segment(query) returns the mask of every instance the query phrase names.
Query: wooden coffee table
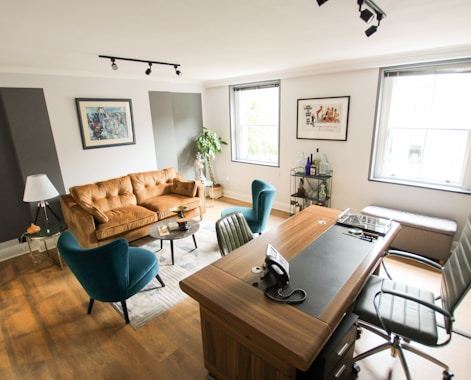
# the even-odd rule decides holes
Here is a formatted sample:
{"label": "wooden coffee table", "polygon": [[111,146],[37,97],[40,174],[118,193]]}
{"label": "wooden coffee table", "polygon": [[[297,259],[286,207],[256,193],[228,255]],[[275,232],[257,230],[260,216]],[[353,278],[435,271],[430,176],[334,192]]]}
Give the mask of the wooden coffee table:
{"label": "wooden coffee table", "polygon": [[[178,220],[173,218],[171,219],[166,219],[158,222],[151,227],[150,226],[149,235],[155,238],[160,239],[161,243],[161,248],[162,250],[164,240],[169,240],[170,242],[171,251],[172,265],[174,265],[174,246],[173,241],[181,239],[192,236],[195,247],[197,249],[195,234],[199,229],[199,221],[192,219],[188,220],[187,225],[188,225],[188,229],[182,231],[180,230],[171,230],[168,227],[169,223],[173,223]],[[168,233],[162,232],[162,227],[167,227]]]}

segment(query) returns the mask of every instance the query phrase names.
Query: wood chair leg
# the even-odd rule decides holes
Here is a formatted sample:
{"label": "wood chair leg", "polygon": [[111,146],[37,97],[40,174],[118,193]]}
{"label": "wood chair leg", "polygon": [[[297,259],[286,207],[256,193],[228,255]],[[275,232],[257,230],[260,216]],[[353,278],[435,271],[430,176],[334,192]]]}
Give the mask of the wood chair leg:
{"label": "wood chair leg", "polygon": [[123,314],[127,325],[130,321],[129,320],[128,312],[126,302],[124,299],[123,301],[121,301],[122,308],[123,310]]}
{"label": "wood chair leg", "polygon": [[90,314],[92,310],[94,303],[94,299],[92,298],[91,297],[89,303],[88,307],[87,314]]}
{"label": "wood chair leg", "polygon": [[165,287],[165,284],[159,274],[158,274],[155,276],[157,280],[158,280],[162,287]]}

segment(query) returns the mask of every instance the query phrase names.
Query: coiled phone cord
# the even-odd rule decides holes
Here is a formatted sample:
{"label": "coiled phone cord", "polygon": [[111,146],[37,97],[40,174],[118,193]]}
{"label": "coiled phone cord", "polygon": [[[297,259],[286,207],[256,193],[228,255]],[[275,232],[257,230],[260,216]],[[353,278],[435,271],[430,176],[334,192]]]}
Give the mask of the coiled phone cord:
{"label": "coiled phone cord", "polygon": [[[283,293],[288,286],[282,287],[280,289],[279,285],[275,285],[269,287],[265,289],[264,294],[269,298],[273,300],[281,303],[292,304],[299,304],[305,301],[307,297],[306,290],[298,288],[293,290],[286,294]],[[292,299],[291,297],[296,294],[300,294],[298,298]]]}

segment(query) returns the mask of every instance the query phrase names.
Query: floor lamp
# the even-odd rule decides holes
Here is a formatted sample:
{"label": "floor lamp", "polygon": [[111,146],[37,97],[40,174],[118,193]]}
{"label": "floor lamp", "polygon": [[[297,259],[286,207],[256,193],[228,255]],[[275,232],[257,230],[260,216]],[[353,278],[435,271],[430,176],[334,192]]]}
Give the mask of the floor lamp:
{"label": "floor lamp", "polygon": [[34,222],[36,225],[40,210],[42,208],[45,216],[46,230],[48,233],[49,231],[47,208],[59,221],[60,219],[54,212],[50,207],[47,200],[55,197],[59,195],[58,191],[56,189],[49,179],[46,174],[34,174],[36,175],[31,175],[26,178],[25,190],[23,200],[25,202],[37,202],[37,210],[35,220]]}

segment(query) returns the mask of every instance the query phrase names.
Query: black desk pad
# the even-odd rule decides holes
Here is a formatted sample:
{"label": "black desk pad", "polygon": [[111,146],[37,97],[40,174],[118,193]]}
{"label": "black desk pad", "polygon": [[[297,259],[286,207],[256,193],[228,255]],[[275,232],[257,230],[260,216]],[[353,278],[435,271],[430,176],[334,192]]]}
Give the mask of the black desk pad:
{"label": "black desk pad", "polygon": [[[293,306],[311,315],[318,317],[335,296],[374,247],[377,240],[371,242],[362,240],[357,237],[348,235],[348,228],[338,225],[334,225],[297,255],[290,262],[290,277],[289,290],[301,288],[306,291],[307,297],[304,302]],[[271,284],[273,279],[266,278],[261,285],[262,289]]]}

